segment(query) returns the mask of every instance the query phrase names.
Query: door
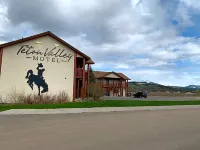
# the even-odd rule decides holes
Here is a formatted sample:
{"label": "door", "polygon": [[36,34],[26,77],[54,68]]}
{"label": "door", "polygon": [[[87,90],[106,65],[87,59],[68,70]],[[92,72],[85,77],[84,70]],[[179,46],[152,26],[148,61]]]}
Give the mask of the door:
{"label": "door", "polygon": [[76,92],[76,97],[79,98],[81,97],[81,93],[82,83],[82,79],[77,79],[76,84],[77,85]]}

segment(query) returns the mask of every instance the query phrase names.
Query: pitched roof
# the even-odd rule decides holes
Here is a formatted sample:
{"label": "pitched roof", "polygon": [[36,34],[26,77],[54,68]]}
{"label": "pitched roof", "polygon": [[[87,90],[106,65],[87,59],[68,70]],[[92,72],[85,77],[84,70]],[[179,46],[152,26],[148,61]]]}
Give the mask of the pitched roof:
{"label": "pitched roof", "polygon": [[86,64],[95,64],[91,59],[87,61]]}
{"label": "pitched roof", "polygon": [[99,78],[103,77],[107,75],[107,72],[99,71],[93,71],[95,78]]}
{"label": "pitched roof", "polygon": [[111,72],[97,71],[93,71],[95,78],[101,78],[106,76],[112,73],[113,73],[126,80],[131,80],[131,79],[127,77],[127,76],[122,73]]}
{"label": "pitched roof", "polygon": [[119,75],[120,76],[125,79],[127,80],[131,80],[131,79],[127,77],[127,76],[122,73],[118,73]]}
{"label": "pitched roof", "polygon": [[87,59],[88,60],[92,59],[91,58],[74,47],[57,36],[51,32],[49,31],[41,33],[35,35],[24,38],[17,40],[6,43],[0,45],[0,48],[8,47],[9,46],[20,43],[31,40],[41,37],[48,35],[52,37],[57,40],[63,44],[76,52]]}

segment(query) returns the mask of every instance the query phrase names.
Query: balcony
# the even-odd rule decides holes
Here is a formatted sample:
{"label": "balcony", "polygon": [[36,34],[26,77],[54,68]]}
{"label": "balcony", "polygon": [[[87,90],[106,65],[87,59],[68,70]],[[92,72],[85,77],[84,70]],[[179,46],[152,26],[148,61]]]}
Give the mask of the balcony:
{"label": "balcony", "polygon": [[[83,69],[81,68],[77,68],[76,71],[76,78],[83,78]],[[88,76],[88,72],[86,70],[85,72],[85,78],[89,77]]]}
{"label": "balcony", "polygon": [[88,73],[89,72],[85,71],[85,78],[88,78]]}
{"label": "balcony", "polygon": [[104,83],[104,85],[103,83],[104,87],[119,87],[121,85],[118,83]]}
{"label": "balcony", "polygon": [[103,83],[103,87],[118,87],[125,88],[126,87],[126,83],[115,82],[113,83]]}

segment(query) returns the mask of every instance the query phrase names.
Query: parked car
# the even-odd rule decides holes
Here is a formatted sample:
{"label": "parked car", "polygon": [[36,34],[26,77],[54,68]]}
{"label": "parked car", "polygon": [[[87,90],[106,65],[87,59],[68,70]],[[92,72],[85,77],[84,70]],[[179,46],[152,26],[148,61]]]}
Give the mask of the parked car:
{"label": "parked car", "polygon": [[144,98],[142,97],[147,98],[147,92],[138,92],[132,95],[136,98]]}

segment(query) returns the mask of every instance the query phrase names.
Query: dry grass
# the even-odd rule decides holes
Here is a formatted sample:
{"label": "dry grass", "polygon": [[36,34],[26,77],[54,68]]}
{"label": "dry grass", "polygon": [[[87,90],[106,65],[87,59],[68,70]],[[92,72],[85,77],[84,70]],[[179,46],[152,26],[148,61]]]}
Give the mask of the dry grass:
{"label": "dry grass", "polygon": [[0,104],[4,103],[2,96],[0,96]]}
{"label": "dry grass", "polygon": [[14,90],[10,92],[4,101],[11,103],[18,104],[57,104],[66,103],[70,101],[70,99],[67,93],[68,92],[62,91],[56,95],[48,94],[43,94],[39,96],[40,95],[34,94],[29,94],[27,95],[23,93],[18,93]]}
{"label": "dry grass", "polygon": [[190,93],[192,94],[188,93],[177,93],[173,92],[175,93],[169,92],[151,92],[147,94],[149,95],[147,96],[169,96],[174,97],[172,96],[177,97],[175,96],[180,97],[196,97],[200,96],[198,93]]}

